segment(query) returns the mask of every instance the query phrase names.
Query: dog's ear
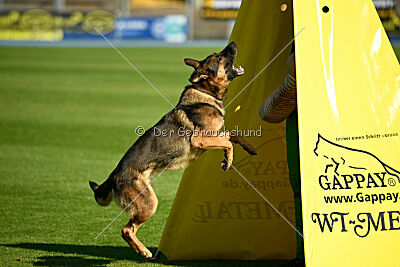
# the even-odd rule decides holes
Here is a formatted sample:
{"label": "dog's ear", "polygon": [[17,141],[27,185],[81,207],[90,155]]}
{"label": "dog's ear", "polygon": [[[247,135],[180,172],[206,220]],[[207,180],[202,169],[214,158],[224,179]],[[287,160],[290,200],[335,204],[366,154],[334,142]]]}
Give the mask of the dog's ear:
{"label": "dog's ear", "polygon": [[189,58],[185,58],[184,60],[185,64],[194,68],[195,70],[199,65],[200,67],[200,62],[194,59]]}

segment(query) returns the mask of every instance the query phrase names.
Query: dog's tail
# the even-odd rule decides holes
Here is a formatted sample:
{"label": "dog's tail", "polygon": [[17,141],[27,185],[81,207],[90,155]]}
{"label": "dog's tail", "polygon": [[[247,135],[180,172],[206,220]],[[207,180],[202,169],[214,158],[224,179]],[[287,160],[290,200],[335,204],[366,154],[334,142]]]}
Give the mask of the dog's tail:
{"label": "dog's tail", "polygon": [[89,180],[89,184],[94,193],[94,196],[97,203],[102,206],[106,206],[109,205],[112,200],[112,184],[113,180],[110,176],[106,181],[99,186],[97,183],[90,181]]}

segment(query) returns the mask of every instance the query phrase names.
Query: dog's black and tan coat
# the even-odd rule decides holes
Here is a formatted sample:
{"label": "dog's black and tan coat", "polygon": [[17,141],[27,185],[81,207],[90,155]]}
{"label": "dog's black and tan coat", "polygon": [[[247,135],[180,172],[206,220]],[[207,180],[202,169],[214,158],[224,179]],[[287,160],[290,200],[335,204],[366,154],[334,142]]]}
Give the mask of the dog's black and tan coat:
{"label": "dog's black and tan coat", "polygon": [[[225,111],[223,103],[226,97],[229,83],[236,77],[244,73],[244,69],[233,67],[233,62],[237,52],[236,43],[230,43],[222,52],[213,54],[201,61],[190,59],[184,59],[186,64],[193,67],[194,71],[189,80],[193,84],[185,88],[176,107],[168,113],[157,123],[143,134],[129,149],[106,181],[100,186],[93,182],[89,183],[94,192],[96,201],[101,205],[108,205],[113,197],[120,207],[125,209],[131,219],[122,230],[122,237],[137,253],[149,258],[153,254],[137,239],[136,234],[141,224],[151,217],[155,211],[158,203],[156,195],[150,183],[152,177],[164,169],[173,170],[184,168],[208,149],[224,149],[225,157],[221,165],[225,171],[229,168],[233,160],[233,146],[231,142],[240,144],[249,153],[255,156],[256,152],[253,147],[240,136],[234,136],[227,133],[215,135],[210,133],[216,133],[223,127]],[[169,133],[165,135],[155,134],[163,131]],[[190,134],[170,134],[186,132]]]}

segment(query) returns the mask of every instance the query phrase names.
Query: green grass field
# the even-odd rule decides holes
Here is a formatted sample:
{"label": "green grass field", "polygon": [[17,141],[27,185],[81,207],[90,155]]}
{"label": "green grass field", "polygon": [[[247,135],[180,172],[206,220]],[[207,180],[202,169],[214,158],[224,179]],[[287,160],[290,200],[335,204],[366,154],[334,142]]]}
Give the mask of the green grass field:
{"label": "green grass field", "polygon": [[[0,251],[0,265],[39,265],[116,266],[138,264],[151,265],[135,254],[120,237],[120,229],[127,223],[127,217],[123,214],[95,241],[96,236],[120,211],[114,203],[107,207],[100,207],[95,202],[88,184],[89,179],[99,182],[104,181],[128,148],[136,139],[135,129],[138,125],[148,129],[172,107],[111,48],[2,48],[0,50],[0,199],[1,222]],[[177,103],[180,94],[187,82],[191,70],[183,64],[183,57],[201,58],[220,48],[127,48],[121,50],[160,89],[173,104]],[[155,253],[158,243],[183,171],[165,173],[153,184],[159,199],[159,206],[155,215],[144,224],[139,232],[139,238]],[[226,262],[213,262],[218,265],[231,265]],[[192,262],[179,265],[201,264]]]}
{"label": "green grass field", "polygon": [[[0,265],[16,264],[18,259],[27,264],[75,264],[84,266],[110,264],[118,265],[141,261],[120,237],[120,228],[127,223],[126,214],[121,215],[96,241],[95,236],[121,211],[115,204],[102,208],[96,204],[88,184],[88,179],[103,182],[128,148],[136,139],[135,129],[138,125],[148,129],[172,107],[111,48],[0,48],[0,129],[0,164],[1,168],[0,189],[1,232],[0,241]],[[121,49],[175,105],[191,71],[182,63],[185,56],[202,57],[215,49],[158,48],[154,49],[137,48],[133,49]],[[154,251],[158,245],[182,172],[165,173],[154,183],[160,202],[157,213],[142,227],[139,235],[142,241]]]}

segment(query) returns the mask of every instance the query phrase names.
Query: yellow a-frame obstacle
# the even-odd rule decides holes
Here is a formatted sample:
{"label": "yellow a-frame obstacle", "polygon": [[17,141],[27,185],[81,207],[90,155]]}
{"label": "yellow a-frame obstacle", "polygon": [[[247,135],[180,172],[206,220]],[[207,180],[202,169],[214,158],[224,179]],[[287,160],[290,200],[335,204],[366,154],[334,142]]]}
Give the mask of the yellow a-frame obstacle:
{"label": "yellow a-frame obstacle", "polygon": [[[258,156],[252,158],[240,149],[235,150],[234,168],[224,173],[218,165],[224,155],[219,151],[209,151],[185,171],[164,231],[159,250],[172,260],[205,259],[292,259],[296,253],[296,232],[284,219],[295,225],[293,197],[288,178],[284,123],[276,125],[264,123],[258,116],[258,109],[271,92],[281,84],[287,72],[286,60],[290,52],[290,42],[296,34],[296,57],[303,212],[306,264],[310,266],[393,266],[400,265],[397,261],[397,244],[400,240],[400,200],[399,193],[400,145],[400,67],[371,0],[344,1],[322,0],[282,1],[244,0],[231,37],[238,45],[237,64],[243,66],[247,73],[231,84],[226,102],[226,125],[228,129],[261,130],[263,136],[247,138],[258,148]],[[268,203],[250,187],[245,177],[268,199]],[[287,4],[284,12],[281,4]],[[271,208],[271,203],[278,211]]]}

